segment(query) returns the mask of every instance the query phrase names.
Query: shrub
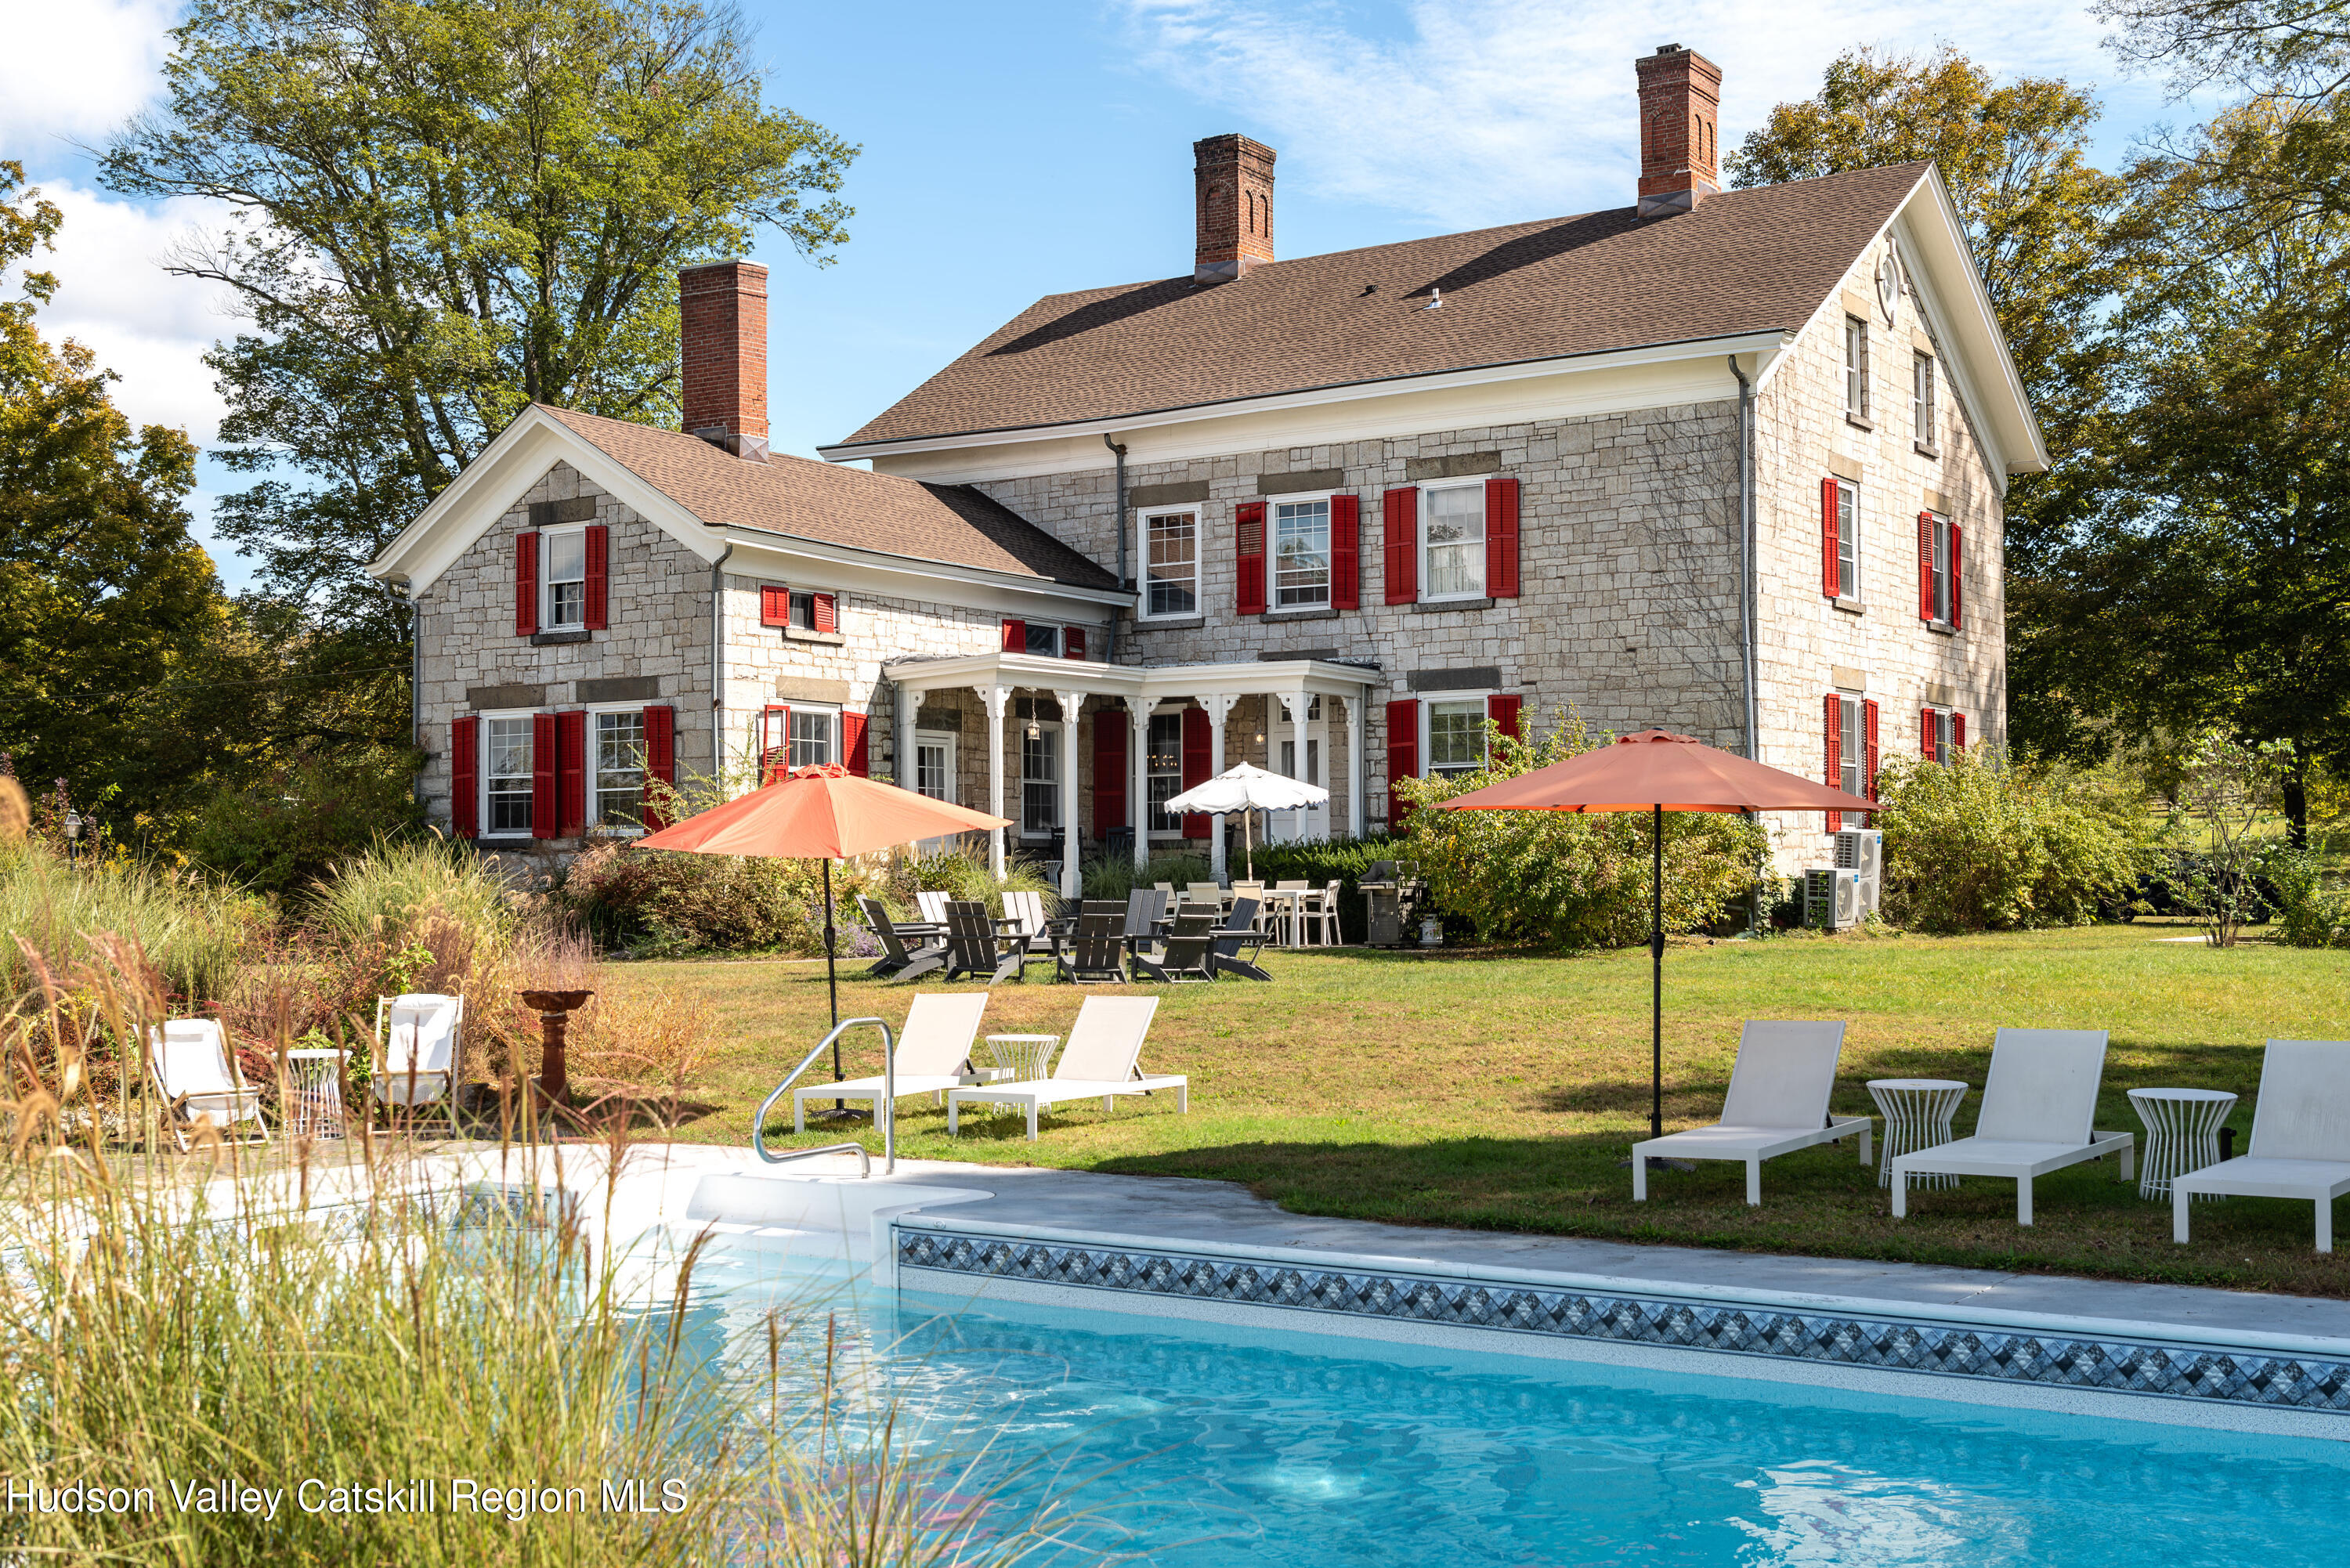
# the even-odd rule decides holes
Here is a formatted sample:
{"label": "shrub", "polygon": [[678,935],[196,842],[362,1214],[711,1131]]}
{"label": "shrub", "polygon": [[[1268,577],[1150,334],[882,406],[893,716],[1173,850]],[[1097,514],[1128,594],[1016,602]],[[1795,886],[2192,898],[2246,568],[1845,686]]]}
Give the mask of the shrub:
{"label": "shrub", "polygon": [[960,850],[923,856],[909,854],[898,860],[887,876],[882,895],[897,912],[913,913],[916,891],[946,891],[954,898],[985,902],[993,914],[1003,914],[1003,894],[1011,891],[1036,891],[1042,896],[1049,914],[1058,911],[1058,868],[1022,855],[1008,855],[1003,879],[995,878],[984,856]]}
{"label": "shrub", "polygon": [[2290,946],[2303,948],[2350,947],[2350,900],[2342,893],[2324,887],[2321,857],[2314,852],[2280,843],[2270,846],[2262,858],[2262,874],[2268,888],[2274,893],[2278,940]]}
{"label": "shrub", "polygon": [[432,926],[456,926],[487,945],[501,946],[511,938],[521,918],[515,897],[492,866],[463,844],[433,836],[405,841],[379,840],[337,865],[314,890],[307,908],[310,922],[328,936],[347,942],[404,941]]}
{"label": "shrub", "polygon": [[1894,924],[1929,932],[2002,930],[2089,923],[2102,904],[2131,889],[2154,864],[2155,836],[2137,793],[2113,778],[2049,763],[2018,764],[1987,744],[1976,744],[1944,765],[1908,756],[1888,760],[1877,777],[1877,798],[1888,807],[1878,820],[1885,835],[1883,906]]}
{"label": "shrub", "polygon": [[1319,889],[1335,879],[1341,884],[1340,909],[1342,932],[1347,941],[1362,941],[1367,937],[1367,915],[1357,890],[1359,880],[1374,862],[1412,857],[1409,843],[1381,834],[1357,840],[1312,839],[1258,846],[1254,857],[1258,878],[1269,886],[1284,879],[1300,879]]}
{"label": "shrub", "polygon": [[277,770],[257,786],[222,789],[202,808],[189,839],[189,853],[197,863],[266,893],[284,896],[324,878],[338,863],[365,852],[376,842],[413,833],[422,825],[422,811],[411,792],[411,761],[405,755],[379,755],[357,762],[307,761]]}
{"label": "shrub", "polygon": [[71,863],[36,840],[0,844],[0,971],[10,994],[31,985],[33,975],[16,938],[47,954],[62,972],[91,958],[93,939],[109,932],[136,944],[180,999],[207,1000],[222,996],[233,982],[244,944],[269,926],[269,911],[260,900],[198,874],[173,873],[122,857]]}
{"label": "shrub", "polygon": [[[1440,910],[1466,920],[1482,940],[1525,942],[1560,951],[1632,945],[1646,940],[1651,925],[1652,838],[1647,814],[1430,810],[1435,804],[1613,742],[1571,713],[1533,742],[1508,736],[1489,725],[1489,766],[1463,778],[1399,780],[1398,794],[1412,809],[1397,857],[1416,860]],[[1662,817],[1665,865],[1663,911],[1667,929],[1685,929],[1716,921],[1731,900],[1748,896],[1762,866],[1769,841],[1760,825],[1726,814],[1666,812]]]}
{"label": "shrub", "polygon": [[[602,844],[575,860],[558,897],[562,906],[577,914],[598,942],[645,956],[681,955],[700,951],[777,952],[806,957],[822,953],[822,870],[818,862],[639,849],[619,844]],[[861,877],[835,867],[834,888],[837,908],[852,911]]]}
{"label": "shrub", "polygon": [[1154,855],[1145,866],[1137,868],[1130,855],[1103,854],[1087,861],[1082,871],[1081,891],[1083,898],[1124,902],[1135,888],[1149,888],[1163,880],[1180,886],[1211,879],[1211,862],[1204,853],[1188,851]]}

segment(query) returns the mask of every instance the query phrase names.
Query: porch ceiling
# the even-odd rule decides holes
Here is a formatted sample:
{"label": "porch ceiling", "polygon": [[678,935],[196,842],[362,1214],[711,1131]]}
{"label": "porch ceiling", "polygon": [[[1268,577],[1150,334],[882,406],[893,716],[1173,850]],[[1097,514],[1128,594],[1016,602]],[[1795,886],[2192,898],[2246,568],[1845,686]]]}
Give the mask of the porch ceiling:
{"label": "porch ceiling", "polygon": [[1222,662],[1161,666],[1132,666],[999,651],[951,658],[900,660],[884,664],[884,674],[909,692],[988,685],[1120,697],[1167,699],[1221,694],[1316,694],[1350,699],[1387,680],[1380,669],[1313,659]]}

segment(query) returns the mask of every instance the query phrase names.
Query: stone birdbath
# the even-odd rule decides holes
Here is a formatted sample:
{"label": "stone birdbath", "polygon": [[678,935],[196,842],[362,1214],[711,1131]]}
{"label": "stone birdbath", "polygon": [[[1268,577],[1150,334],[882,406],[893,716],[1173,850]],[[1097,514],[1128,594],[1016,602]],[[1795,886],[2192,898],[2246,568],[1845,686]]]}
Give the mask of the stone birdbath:
{"label": "stone birdbath", "polygon": [[522,1003],[541,1014],[542,1054],[538,1084],[541,1096],[551,1106],[567,1105],[568,1085],[566,1055],[568,1015],[594,997],[594,991],[529,991],[519,993]]}

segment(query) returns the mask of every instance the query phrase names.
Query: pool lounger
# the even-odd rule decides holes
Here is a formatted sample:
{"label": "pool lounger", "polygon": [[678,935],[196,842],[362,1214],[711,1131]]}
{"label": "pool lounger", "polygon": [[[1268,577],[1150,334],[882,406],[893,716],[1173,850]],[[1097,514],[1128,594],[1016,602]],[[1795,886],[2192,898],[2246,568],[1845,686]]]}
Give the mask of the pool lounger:
{"label": "pool lounger", "polygon": [[1100,1097],[1105,1110],[1112,1108],[1115,1096],[1171,1089],[1177,1093],[1179,1112],[1188,1112],[1188,1076],[1180,1075],[1144,1076],[1139,1069],[1139,1055],[1159,1003],[1159,997],[1087,996],[1050,1077],[951,1090],[948,1096],[949,1134],[958,1134],[960,1112],[965,1103],[987,1102],[1025,1108],[1029,1141],[1038,1140],[1038,1111],[1058,1103]]}
{"label": "pool lounger", "polygon": [[2268,1040],[2248,1153],[2173,1179],[2174,1240],[2182,1245],[2189,1241],[2189,1210],[2192,1194],[2221,1194],[2309,1200],[2314,1205],[2315,1250],[2323,1254],[2333,1251],[2332,1200],[2350,1189],[2350,1041]]}
{"label": "pool lounger", "polygon": [[1846,1026],[1842,1022],[1747,1022],[1743,1026],[1737,1057],[1720,1123],[1641,1142],[1633,1146],[1633,1199],[1647,1199],[1648,1159],[1666,1157],[1743,1162],[1746,1168],[1746,1203],[1760,1206],[1762,1161],[1800,1149],[1857,1136],[1860,1164],[1870,1164],[1872,1117],[1828,1116],[1828,1107]]}
{"label": "pool lounger", "polygon": [[2084,1161],[2118,1155],[2120,1180],[2133,1176],[2135,1141],[2132,1133],[2092,1129],[2108,1032],[2001,1028],[1997,1033],[1975,1135],[1895,1158],[1891,1164],[1892,1215],[1906,1218],[1909,1174],[1943,1174],[2012,1179],[2017,1182],[2017,1223],[2033,1225],[2033,1180],[2037,1177]]}
{"label": "pool lounger", "polygon": [[[895,1092],[899,1098],[929,1093],[942,1094],[962,1084],[989,992],[919,994],[914,997],[894,1050]],[[879,1102],[885,1093],[885,1079],[879,1075],[840,1082],[810,1084],[795,1088],[793,1096],[794,1133],[805,1133],[805,1106],[809,1099]]]}

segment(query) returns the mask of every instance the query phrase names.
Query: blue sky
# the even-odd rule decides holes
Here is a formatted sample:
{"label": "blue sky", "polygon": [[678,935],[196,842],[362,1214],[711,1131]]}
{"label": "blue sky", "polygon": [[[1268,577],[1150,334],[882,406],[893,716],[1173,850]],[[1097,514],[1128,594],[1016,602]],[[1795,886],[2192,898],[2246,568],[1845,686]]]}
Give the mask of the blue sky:
{"label": "blue sky", "polygon": [[[1274,240],[1281,254],[1303,254],[1628,202],[1636,170],[1632,59],[1666,41],[1697,47],[1725,68],[1722,140],[1732,145],[1777,101],[1809,95],[1834,55],[1859,43],[1918,53],[1945,40],[2002,74],[2047,73],[2096,84],[2108,106],[2100,154],[2116,162],[2151,124],[2188,113],[2166,106],[2159,83],[2126,77],[2101,43],[2105,27],[2080,5],[1996,0],[1944,8],[1856,4],[1596,5],[1502,0],[1358,4],[1308,0],[1074,0],[994,6],[923,3],[817,5],[743,0],[771,73],[770,96],[863,146],[844,194],[858,211],[837,265],[816,269],[771,238],[771,413],[776,447],[802,453],[845,435],[1040,295],[1189,270],[1191,140],[1239,130],[1279,150]],[[0,154],[18,159],[68,211],[52,330],[82,337],[123,377],[119,397],[134,419],[179,424],[208,441],[219,409],[198,356],[235,326],[209,290],[165,277],[156,262],[177,236],[210,219],[201,209],[129,204],[97,191],[84,144],[152,99],[175,0],[7,0],[12,47],[0,60]],[[215,494],[238,482],[207,463],[199,530]],[[224,578],[243,583],[244,564],[216,551]]]}

